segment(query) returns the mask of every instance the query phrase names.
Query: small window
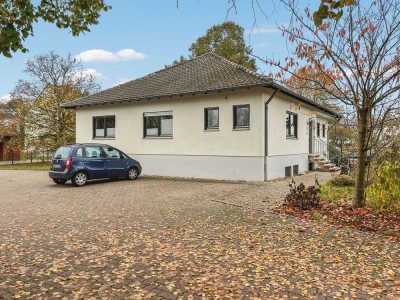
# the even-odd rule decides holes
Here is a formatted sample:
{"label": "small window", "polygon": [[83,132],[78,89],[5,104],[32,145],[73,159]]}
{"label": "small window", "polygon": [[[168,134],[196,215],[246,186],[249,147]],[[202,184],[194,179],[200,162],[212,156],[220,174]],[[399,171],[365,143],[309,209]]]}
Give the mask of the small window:
{"label": "small window", "polygon": [[294,165],[293,168],[293,176],[298,176],[299,174],[299,165]]}
{"label": "small window", "polygon": [[103,157],[100,147],[96,146],[87,146],[89,147],[85,147],[86,157],[87,158],[99,158]]}
{"label": "small window", "polygon": [[121,157],[121,155],[119,151],[111,147],[103,147],[103,150],[105,154],[106,159],[107,158],[115,158],[120,159]]}
{"label": "small window", "polygon": [[237,105],[233,106],[234,129],[247,128],[251,127],[250,126],[250,106],[251,105],[248,104],[244,105]]}
{"label": "small window", "polygon": [[285,177],[291,177],[292,175],[292,167],[290,166],[286,167],[285,168]]}
{"label": "small window", "polygon": [[322,124],[322,135],[325,139],[326,135],[326,125],[324,124]]}
{"label": "small window", "polygon": [[100,117],[93,117],[93,137],[96,138],[114,138],[115,136],[115,116],[102,116]]}
{"label": "small window", "polygon": [[219,109],[218,107],[214,107],[212,108],[205,108],[204,111],[204,118],[205,122],[204,127],[205,130],[214,129],[219,129]]}
{"label": "small window", "polygon": [[158,112],[154,113],[144,113],[144,137],[172,137],[173,133],[173,117],[172,112]]}
{"label": "small window", "polygon": [[290,112],[286,112],[286,134],[287,138],[297,138],[298,130],[297,131],[298,125],[298,115]]}
{"label": "small window", "polygon": [[318,124],[317,122],[317,137],[320,137],[320,127],[321,127],[319,122]]}

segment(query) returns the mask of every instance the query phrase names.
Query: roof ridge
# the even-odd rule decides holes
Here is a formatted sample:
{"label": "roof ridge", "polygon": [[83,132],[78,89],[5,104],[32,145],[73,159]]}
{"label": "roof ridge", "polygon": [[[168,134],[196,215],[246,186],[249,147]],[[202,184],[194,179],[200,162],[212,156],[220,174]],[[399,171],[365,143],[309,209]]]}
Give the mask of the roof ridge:
{"label": "roof ridge", "polygon": [[258,78],[263,80],[267,79],[268,81],[272,81],[272,78],[256,72],[256,71],[251,70],[248,68],[244,66],[237,63],[231,61],[224,57],[217,54],[213,52],[209,52],[207,53],[202,55],[202,56],[207,55],[213,55],[227,63],[228,63],[235,67],[243,70],[252,75],[257,77]]}

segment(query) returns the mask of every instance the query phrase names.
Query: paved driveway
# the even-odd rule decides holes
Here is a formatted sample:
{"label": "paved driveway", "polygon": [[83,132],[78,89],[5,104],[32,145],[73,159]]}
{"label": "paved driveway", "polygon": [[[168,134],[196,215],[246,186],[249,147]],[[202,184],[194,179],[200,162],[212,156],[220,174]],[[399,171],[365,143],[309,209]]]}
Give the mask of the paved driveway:
{"label": "paved driveway", "polygon": [[[377,298],[398,299],[400,295],[400,252],[398,242],[354,231],[340,230],[271,213],[267,210],[276,204],[286,182],[262,183],[257,184],[193,181],[141,178],[136,181],[108,181],[90,184],[82,188],[55,185],[47,177],[46,171],[0,171],[0,298],[64,298],[97,299],[101,298],[164,299],[218,298],[229,299],[311,298],[326,299],[352,297],[363,299]],[[305,181],[313,181],[313,174],[300,178]],[[245,209],[248,205],[268,212]],[[224,206],[221,202],[234,204]]]}

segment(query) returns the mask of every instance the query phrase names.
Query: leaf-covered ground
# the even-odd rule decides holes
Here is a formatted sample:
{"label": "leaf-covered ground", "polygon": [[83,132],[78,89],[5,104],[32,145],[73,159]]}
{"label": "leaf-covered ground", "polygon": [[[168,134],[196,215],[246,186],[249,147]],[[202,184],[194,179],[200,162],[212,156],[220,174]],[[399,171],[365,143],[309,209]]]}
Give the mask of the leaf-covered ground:
{"label": "leaf-covered ground", "polygon": [[251,192],[259,193],[269,185],[234,183],[167,180],[143,178],[136,181],[109,181],[91,184],[83,188],[53,185],[43,172],[0,171],[0,205],[0,298],[69,298],[91,299],[108,298],[157,299],[269,299],[274,298],[347,299],[398,299],[400,295],[400,249],[398,241],[348,229],[341,229],[313,222],[307,222],[288,216],[249,210],[212,201],[226,199],[238,203],[245,197],[256,197]]}
{"label": "leaf-covered ground", "polygon": [[363,231],[370,232],[386,236],[397,237],[400,243],[400,212],[396,211],[387,211],[379,212],[369,208],[362,208],[358,209],[353,207],[351,203],[352,200],[343,199],[334,203],[326,203],[318,207],[308,210],[294,209],[283,206],[280,208],[280,212],[290,215],[298,217],[304,220],[311,220],[333,224],[337,227],[347,227]]}

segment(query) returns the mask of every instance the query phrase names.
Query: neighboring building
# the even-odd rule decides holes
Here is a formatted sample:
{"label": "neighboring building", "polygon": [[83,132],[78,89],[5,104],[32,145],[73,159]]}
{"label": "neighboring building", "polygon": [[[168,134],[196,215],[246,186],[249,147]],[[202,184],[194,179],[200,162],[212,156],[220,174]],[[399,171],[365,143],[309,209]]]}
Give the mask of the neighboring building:
{"label": "neighboring building", "polygon": [[8,147],[8,144],[12,138],[13,137],[6,135],[8,136],[4,136],[0,137],[0,161],[5,161],[20,160],[21,156],[21,153],[19,149],[16,149]]}
{"label": "neighboring building", "polygon": [[143,174],[155,175],[233,180],[262,181],[298,174],[309,170],[310,166],[309,154],[326,152],[328,122],[341,116],[335,112],[297,94],[275,83],[269,78],[251,71],[214,54],[207,54],[126,83],[63,105],[64,108],[76,108],[76,142],[97,142],[106,143],[119,148],[142,163]]}

